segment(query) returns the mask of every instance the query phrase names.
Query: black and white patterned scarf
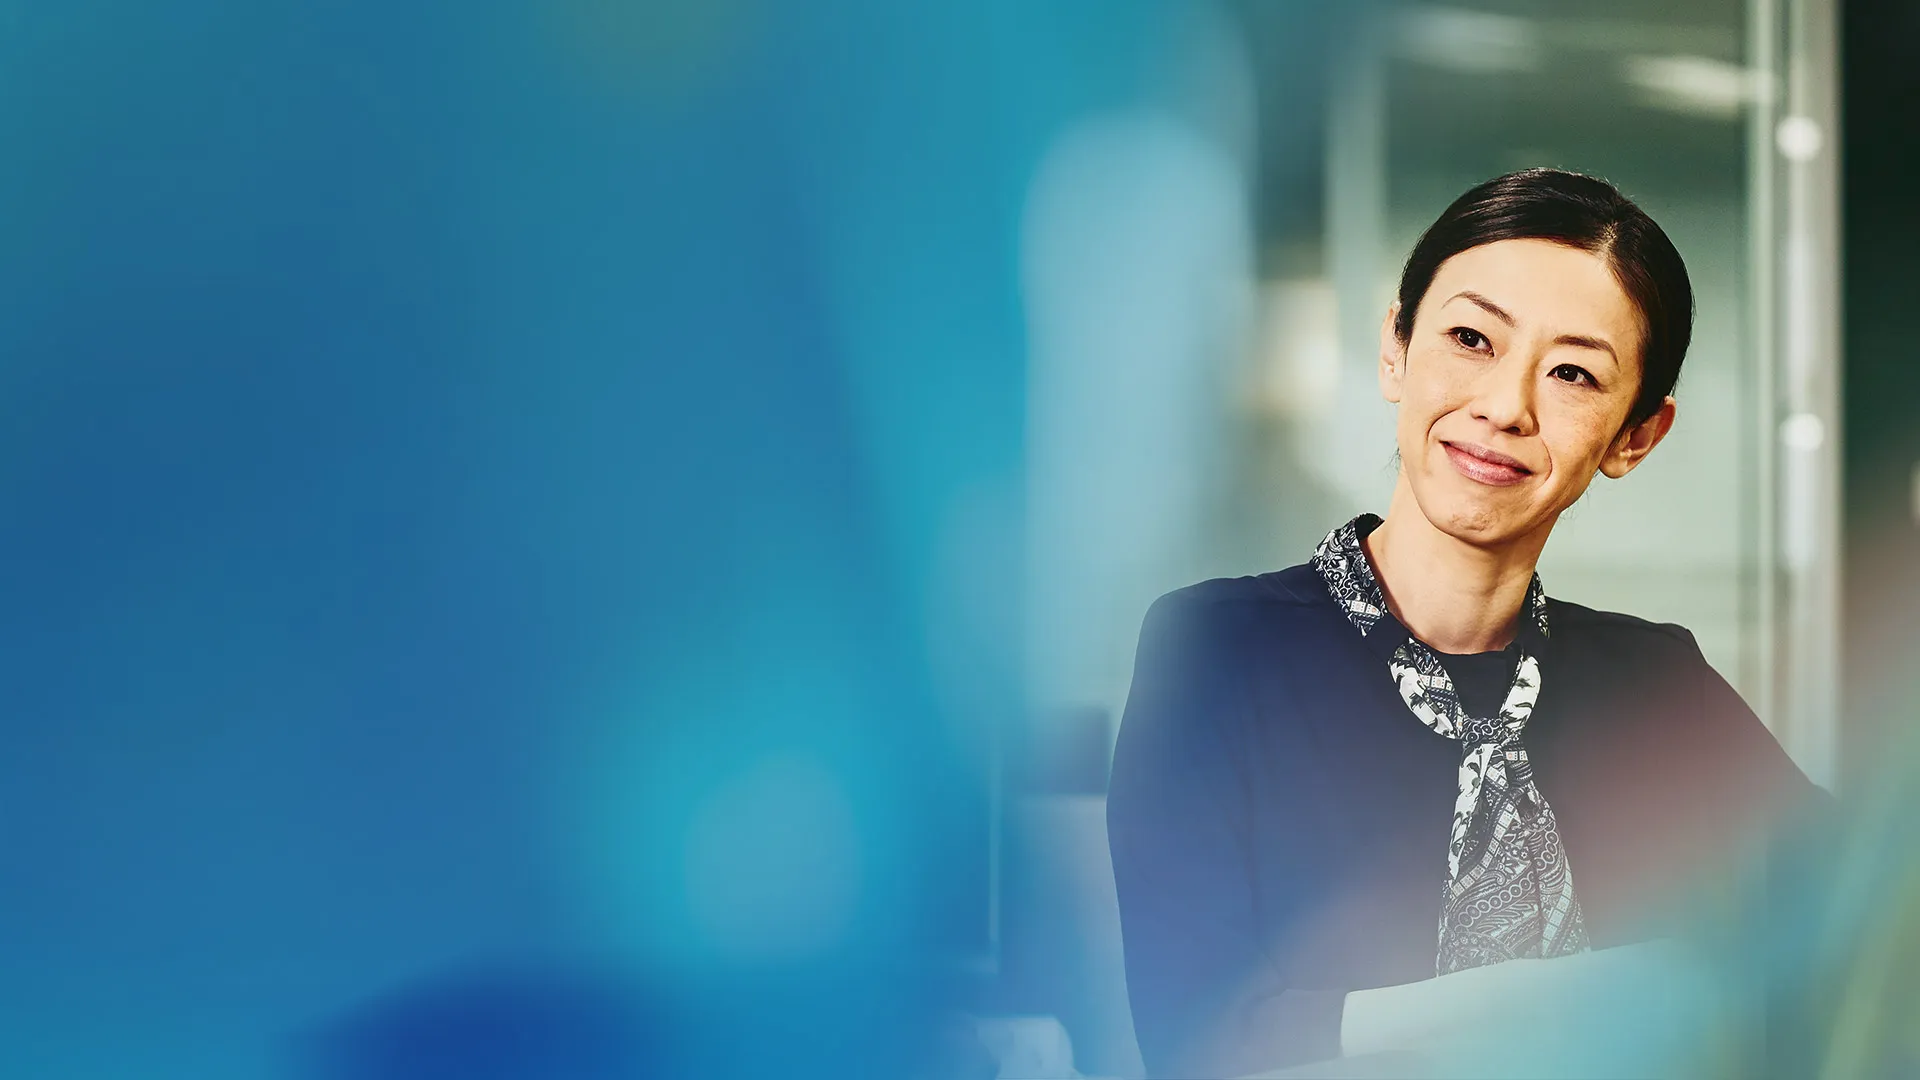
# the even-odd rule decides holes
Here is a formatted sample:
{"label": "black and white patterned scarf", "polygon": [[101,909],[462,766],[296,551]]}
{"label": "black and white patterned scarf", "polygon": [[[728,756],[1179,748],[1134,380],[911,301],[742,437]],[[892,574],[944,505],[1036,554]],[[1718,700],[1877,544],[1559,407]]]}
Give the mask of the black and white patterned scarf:
{"label": "black and white patterned scarf", "polygon": [[[1497,716],[1483,719],[1467,715],[1441,662],[1430,648],[1403,631],[1390,612],[1360,541],[1381,519],[1365,514],[1329,533],[1312,561],[1349,620],[1365,636],[1389,621],[1403,639],[1392,652],[1388,668],[1406,705],[1418,719],[1439,734],[1462,742],[1464,749],[1448,847],[1448,878],[1439,919],[1438,975],[1517,958],[1551,958],[1587,950],[1587,937],[1555,817],[1535,783],[1521,738],[1541,686],[1539,660],[1523,647],[1511,688]],[[1528,589],[1521,616],[1545,639],[1548,631],[1546,598],[1537,573]]]}

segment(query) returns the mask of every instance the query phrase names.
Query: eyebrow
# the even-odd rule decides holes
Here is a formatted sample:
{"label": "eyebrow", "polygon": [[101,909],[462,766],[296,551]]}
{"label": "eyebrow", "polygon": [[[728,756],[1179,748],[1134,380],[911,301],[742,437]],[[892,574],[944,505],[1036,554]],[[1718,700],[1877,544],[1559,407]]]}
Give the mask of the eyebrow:
{"label": "eyebrow", "polygon": [[[1475,304],[1511,328],[1516,325],[1516,320],[1511,314],[1483,295],[1470,291],[1463,291],[1448,299],[1448,304],[1457,299],[1465,299]],[[1554,338],[1553,343],[1607,352],[1618,363],[1618,357],[1613,347],[1603,339],[1586,335],[1564,334]]]}

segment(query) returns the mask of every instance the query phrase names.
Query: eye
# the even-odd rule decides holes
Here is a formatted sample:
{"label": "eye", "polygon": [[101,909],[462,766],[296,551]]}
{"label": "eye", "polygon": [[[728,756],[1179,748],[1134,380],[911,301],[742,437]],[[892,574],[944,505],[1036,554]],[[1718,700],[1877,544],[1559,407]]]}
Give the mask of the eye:
{"label": "eye", "polygon": [[1462,347],[1475,352],[1491,352],[1491,344],[1486,336],[1469,327],[1461,326],[1450,329],[1446,332],[1449,337]]}
{"label": "eye", "polygon": [[1551,370],[1550,377],[1573,384],[1598,387],[1597,381],[1591,373],[1574,364],[1561,364]]}

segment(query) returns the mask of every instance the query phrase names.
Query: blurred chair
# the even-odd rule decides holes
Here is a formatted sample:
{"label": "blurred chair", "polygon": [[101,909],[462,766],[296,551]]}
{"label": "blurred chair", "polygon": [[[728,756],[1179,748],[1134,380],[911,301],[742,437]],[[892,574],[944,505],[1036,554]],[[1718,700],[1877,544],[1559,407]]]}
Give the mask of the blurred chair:
{"label": "blurred chair", "polygon": [[1133,1078],[1144,1075],[1128,1004],[1116,893],[1107,842],[1105,791],[1111,742],[1106,710],[1087,708],[1052,717],[1041,743],[1028,742],[1022,762],[1010,764],[1011,790],[1005,812],[1001,904],[1001,1005],[1007,1012],[1058,1017],[1071,1039],[1073,1067],[1082,1075]]}

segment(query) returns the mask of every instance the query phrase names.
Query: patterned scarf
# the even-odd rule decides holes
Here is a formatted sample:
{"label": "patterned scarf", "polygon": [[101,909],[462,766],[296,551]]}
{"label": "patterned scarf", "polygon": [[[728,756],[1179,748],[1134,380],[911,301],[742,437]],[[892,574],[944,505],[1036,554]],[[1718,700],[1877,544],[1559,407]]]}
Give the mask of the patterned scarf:
{"label": "patterned scarf", "polygon": [[1440,916],[1437,975],[1518,958],[1551,958],[1587,950],[1587,938],[1555,817],[1536,785],[1521,737],[1538,696],[1541,680],[1538,660],[1524,648],[1529,622],[1543,640],[1547,634],[1547,604],[1538,574],[1532,578],[1523,608],[1522,651],[1511,689],[1497,716],[1483,719],[1467,715],[1441,662],[1430,648],[1407,634],[1390,613],[1360,540],[1381,522],[1377,516],[1363,515],[1329,533],[1312,561],[1350,621],[1366,637],[1379,625],[1403,638],[1391,654],[1389,670],[1407,707],[1429,728],[1464,745],[1448,849],[1448,878]]}

